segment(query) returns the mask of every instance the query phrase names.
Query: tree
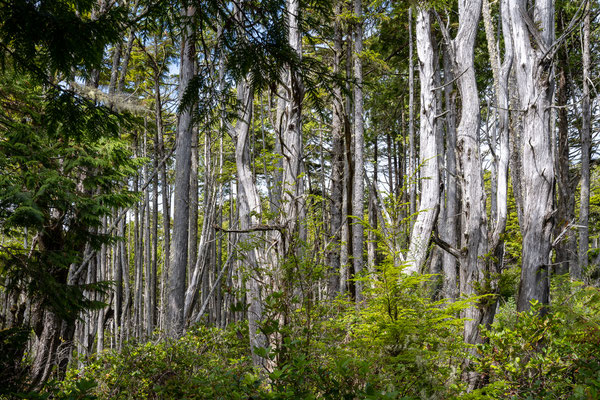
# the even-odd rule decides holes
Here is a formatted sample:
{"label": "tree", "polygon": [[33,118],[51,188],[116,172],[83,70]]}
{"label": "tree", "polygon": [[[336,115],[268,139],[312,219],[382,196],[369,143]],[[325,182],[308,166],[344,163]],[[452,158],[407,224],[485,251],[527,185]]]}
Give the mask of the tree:
{"label": "tree", "polygon": [[554,6],[552,0],[537,0],[531,12],[527,7],[527,2],[523,0],[510,0],[507,9],[510,15],[510,32],[505,32],[506,40],[512,40],[514,51],[514,65],[522,124],[520,157],[522,168],[521,182],[523,190],[523,216],[520,222],[523,234],[522,270],[517,306],[520,311],[529,309],[532,299],[546,305],[549,300],[548,268],[550,260],[551,238],[554,222],[553,214],[554,204],[553,188],[554,184],[554,164],[552,152],[550,125],[550,118],[553,90],[552,57],[554,53]]}
{"label": "tree", "polygon": [[192,21],[196,13],[195,6],[190,5],[184,8],[185,16],[185,23],[182,38],[183,49],[181,63],[179,94],[180,101],[177,126],[175,194],[173,230],[173,261],[168,275],[167,320],[166,328],[171,336],[177,336],[183,333],[184,323],[184,309],[186,274],[189,260],[188,255],[188,241],[190,214],[189,206],[190,192],[190,187],[192,132],[193,128],[192,121],[193,107],[191,103],[183,101],[193,77],[196,61],[195,38]]}
{"label": "tree", "polygon": [[579,262],[577,266],[571,269],[572,276],[576,279],[580,279],[588,264],[589,234],[589,215],[590,193],[590,165],[591,143],[591,113],[589,84],[590,80],[590,4],[588,0],[586,3],[583,32],[583,95],[582,109],[583,113],[581,133],[581,180],[579,226]]}
{"label": "tree", "polygon": [[406,272],[411,273],[419,272],[425,261],[429,243],[439,205],[439,175],[437,153],[437,99],[434,92],[434,78],[437,62],[437,56],[434,48],[431,30],[431,19],[430,10],[422,6],[417,7],[416,26],[417,54],[418,52],[421,98],[420,119],[420,151],[419,155],[421,183],[421,197],[419,203],[417,219],[415,220],[410,238],[410,246],[406,257],[407,261]]}
{"label": "tree", "polygon": [[[363,73],[361,56],[363,49],[363,30],[362,28],[363,20],[362,0],[354,0],[354,12],[357,22],[354,28],[354,41],[353,68],[355,84],[354,89],[354,151],[355,165],[352,202],[352,214],[358,219],[353,227],[352,232],[353,264],[355,276],[360,276],[364,265],[363,254],[364,232],[362,221],[364,215],[364,191],[365,187],[364,182],[364,166],[365,162],[364,151],[365,146],[364,129]],[[360,280],[355,283],[356,289],[356,299],[359,303],[362,299],[362,283]]]}

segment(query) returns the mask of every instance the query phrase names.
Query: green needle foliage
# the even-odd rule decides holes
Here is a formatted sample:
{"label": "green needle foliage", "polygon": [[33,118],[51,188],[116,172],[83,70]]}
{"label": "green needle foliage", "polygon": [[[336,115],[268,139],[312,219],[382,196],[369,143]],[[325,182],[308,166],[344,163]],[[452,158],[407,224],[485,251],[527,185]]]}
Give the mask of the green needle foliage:
{"label": "green needle foliage", "polygon": [[[67,276],[71,265],[81,263],[86,244],[93,250],[112,240],[111,235],[100,230],[103,217],[112,214],[113,210],[130,206],[137,197],[126,189],[126,180],[136,172],[137,162],[133,160],[125,143],[111,136],[115,136],[119,120],[117,116],[106,116],[104,110],[86,103],[82,105],[77,98],[56,93],[61,99],[46,99],[40,86],[27,75],[8,74],[6,70],[0,81],[2,94],[0,109],[2,120],[0,129],[0,226],[9,243],[4,245],[0,254],[0,275],[7,290],[25,293],[38,304],[53,311],[63,319],[73,321],[83,309],[98,305],[84,298],[82,291],[84,287],[69,281]],[[15,239],[23,237],[23,230],[28,229],[31,247],[26,249]],[[61,119],[53,114],[65,110]],[[98,286],[90,289],[102,289],[106,287]]]}

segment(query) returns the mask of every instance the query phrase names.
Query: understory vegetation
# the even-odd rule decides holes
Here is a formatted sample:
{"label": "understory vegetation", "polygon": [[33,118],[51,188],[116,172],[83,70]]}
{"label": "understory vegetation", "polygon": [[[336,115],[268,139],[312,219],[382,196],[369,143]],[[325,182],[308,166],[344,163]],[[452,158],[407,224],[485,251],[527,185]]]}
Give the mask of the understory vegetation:
{"label": "understory vegetation", "polygon": [[[255,349],[271,362],[265,371],[253,367],[248,341],[247,321],[236,322],[223,329],[198,325],[180,338],[127,343],[121,350],[107,350],[88,359],[74,360],[63,381],[51,381],[42,392],[20,393],[19,398],[94,399],[487,399],[596,399],[600,394],[600,292],[597,288],[570,283],[565,277],[557,277],[553,282],[551,306],[534,305],[528,312],[515,313],[514,297],[502,301],[494,324],[483,332],[486,343],[472,346],[465,344],[462,337],[462,320],[456,316],[475,299],[454,302],[432,301],[423,290],[432,277],[422,276],[376,283],[368,292],[368,306],[357,309],[354,303],[339,299],[325,308],[309,304],[310,300],[286,299],[283,295],[273,294],[267,313],[287,316],[288,322],[284,327],[278,319],[264,319],[260,327],[272,340],[268,348]],[[479,387],[467,394],[464,376],[475,372],[481,377]]]}
{"label": "understory vegetation", "polygon": [[600,95],[600,0],[0,0],[0,400],[309,399],[600,399]]}

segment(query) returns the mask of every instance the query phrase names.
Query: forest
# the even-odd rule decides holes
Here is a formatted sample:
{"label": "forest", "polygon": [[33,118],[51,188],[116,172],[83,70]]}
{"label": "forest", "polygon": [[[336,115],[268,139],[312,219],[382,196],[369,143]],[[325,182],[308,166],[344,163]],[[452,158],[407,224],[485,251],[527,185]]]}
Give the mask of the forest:
{"label": "forest", "polygon": [[0,0],[0,399],[600,399],[600,137],[600,2],[591,0],[87,0]]}

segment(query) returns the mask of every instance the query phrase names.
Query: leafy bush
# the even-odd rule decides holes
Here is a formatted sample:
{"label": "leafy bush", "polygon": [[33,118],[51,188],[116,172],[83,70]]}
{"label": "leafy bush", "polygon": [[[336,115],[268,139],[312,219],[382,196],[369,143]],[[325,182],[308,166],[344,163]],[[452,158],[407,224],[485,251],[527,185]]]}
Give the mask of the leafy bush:
{"label": "leafy bush", "polygon": [[594,399],[600,397],[600,291],[596,288],[570,284],[562,277],[555,280],[552,292],[553,305],[543,310],[540,304],[534,303],[529,311],[521,313],[502,311],[491,328],[483,332],[488,342],[478,347],[480,357],[476,360],[476,370],[482,375],[487,385],[473,393],[467,398],[561,398]]}
{"label": "leafy bush", "polygon": [[97,384],[93,392],[101,399],[246,399],[258,392],[260,382],[251,367],[248,350],[237,335],[244,331],[243,327],[237,326],[222,330],[199,327],[178,340],[167,340],[156,343],[128,344],[120,352],[110,351],[100,355],[82,370],[70,370],[61,390],[66,393],[73,390],[75,385],[82,379],[93,379]]}

